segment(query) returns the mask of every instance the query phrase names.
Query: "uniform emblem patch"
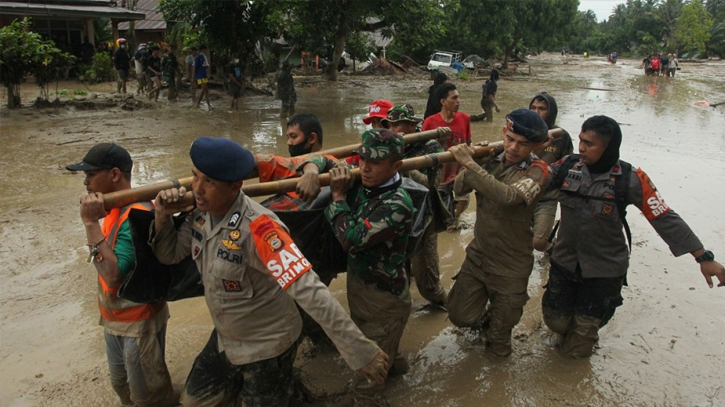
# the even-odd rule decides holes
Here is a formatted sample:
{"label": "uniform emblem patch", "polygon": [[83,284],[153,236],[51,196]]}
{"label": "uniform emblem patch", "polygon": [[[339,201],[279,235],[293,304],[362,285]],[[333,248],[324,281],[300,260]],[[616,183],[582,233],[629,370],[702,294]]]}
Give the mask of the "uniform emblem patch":
{"label": "uniform emblem patch", "polygon": [[222,279],[225,291],[230,292],[238,292],[242,291],[242,287],[241,286],[240,281],[238,281]]}
{"label": "uniform emblem patch", "polygon": [[562,188],[568,188],[571,184],[571,182],[569,181],[564,181],[562,184]]}
{"label": "uniform emblem patch", "polygon": [[240,212],[235,212],[230,218],[228,225],[230,227],[236,227],[240,220],[241,220],[241,216]]}
{"label": "uniform emblem patch", "polygon": [[195,257],[198,256],[199,252],[200,252],[200,248],[199,246],[195,246],[194,249],[194,255]]}
{"label": "uniform emblem patch", "polygon": [[231,240],[226,240],[222,239],[221,242],[224,247],[230,250],[241,250],[241,247]]}
{"label": "uniform emblem patch", "polygon": [[196,227],[198,229],[203,229],[205,222],[205,220],[202,216],[198,216],[194,221],[194,227]]}
{"label": "uniform emblem patch", "polygon": [[239,231],[237,230],[232,230],[231,232],[230,230],[229,237],[230,239],[235,241],[239,239],[241,235]]}
{"label": "uniform emblem patch", "polygon": [[612,214],[614,207],[613,205],[609,204],[604,204],[602,209],[602,213],[608,215]]}
{"label": "uniform emblem patch", "polygon": [[264,239],[272,250],[276,251],[282,248],[283,244],[282,240],[281,240],[276,232],[277,231],[272,231],[265,236]]}

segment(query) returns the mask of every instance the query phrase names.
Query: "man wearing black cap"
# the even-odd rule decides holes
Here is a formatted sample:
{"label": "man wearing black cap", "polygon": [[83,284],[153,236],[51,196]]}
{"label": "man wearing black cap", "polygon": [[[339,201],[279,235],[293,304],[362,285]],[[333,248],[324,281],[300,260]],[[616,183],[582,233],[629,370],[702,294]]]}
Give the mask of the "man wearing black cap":
{"label": "man wearing black cap", "polygon": [[132,161],[128,152],[117,144],[102,143],[94,146],[79,163],[68,165],[67,170],[84,172],[87,193],[80,197],[80,215],[85,227],[90,254],[89,259],[98,274],[98,302],[101,315],[100,324],[103,328],[112,386],[124,405],[147,406],[161,406],[169,404],[172,394],[171,379],[164,359],[166,326],[169,316],[167,303],[138,304],[121,298],[116,294],[126,275],[134,268],[136,260],[129,224],[126,220],[131,209],[152,210],[151,202],[138,203],[108,211],[104,208],[103,194],[130,189]]}
{"label": "man wearing black cap", "polygon": [[504,357],[511,354],[511,331],[519,321],[525,304],[529,298],[527,291],[528,279],[533,267],[532,238],[531,222],[536,203],[546,183],[548,167],[531,153],[547,139],[547,126],[538,114],[528,109],[517,109],[506,116],[506,125],[503,129],[504,152],[479,164],[472,158],[472,147],[462,144],[450,149],[457,161],[465,168],[456,178],[454,189],[456,193],[467,193],[473,190],[476,194],[477,210],[473,240],[466,250],[467,254],[448,297],[448,311],[451,322],[457,326],[481,330],[493,354]]}
{"label": "man wearing black cap", "polygon": [[542,309],[546,325],[555,332],[564,336],[559,348],[563,354],[573,357],[589,357],[599,339],[598,330],[607,324],[623,301],[621,293],[629,264],[629,251],[622,228],[629,232],[625,219],[627,205],[634,204],[668,245],[674,256],[690,253],[700,265],[700,270],[709,286],[713,288],[713,276],[719,280],[718,287],[725,287],[725,268],[714,260],[714,254],[706,249],[686,223],[670,208],[645,172],[619,159],[619,152],[622,136],[619,124],[608,116],[593,116],[583,123],[579,137],[579,155],[570,156],[551,166],[551,188],[558,188],[561,207],[561,222],[552,255],[549,278],[542,301]]}
{"label": "man wearing black cap", "polygon": [[[385,129],[372,129],[363,133],[361,146],[355,151],[360,157],[361,183],[355,183],[348,166],[339,166],[330,170],[332,200],[325,213],[339,242],[347,253],[347,293],[351,317],[367,337],[375,341],[387,354],[396,356],[396,360],[392,365],[398,374],[407,373],[408,365],[403,356],[398,354],[398,346],[410,313],[411,303],[408,280],[404,267],[407,243],[412,226],[413,206],[410,196],[402,187],[402,178],[399,173],[405,142],[402,136]],[[354,385],[356,406],[386,405],[382,398],[380,384],[358,382]]]}
{"label": "man wearing black cap", "polygon": [[311,265],[289,236],[285,225],[271,212],[249,198],[241,191],[242,181],[254,168],[253,154],[229,139],[201,137],[193,142],[190,150],[193,177],[192,186],[195,207],[178,230],[171,221],[171,214],[177,211],[179,201],[186,193],[185,188],[163,190],[157,196],[154,229],[150,244],[160,261],[169,264],[177,263],[189,255],[194,259],[202,277],[206,300],[215,328],[206,346],[197,357],[182,394],[181,403],[185,406],[239,405],[242,401],[245,406],[286,406],[293,389],[292,369],[302,324],[295,302],[320,323],[352,369],[361,371],[368,380],[383,383],[387,373],[387,356],[378,346],[363,335],[313,271]]}
{"label": "man wearing black cap", "polygon": [[[533,152],[542,160],[549,165],[574,152],[571,138],[567,131],[555,124],[558,112],[558,108],[555,98],[546,92],[542,92],[534,97],[528,107],[539,114],[548,126],[551,142],[543,145]],[[558,203],[556,191],[548,191],[541,196],[534,213],[534,249],[545,252],[550,246],[549,238],[554,227]]]}

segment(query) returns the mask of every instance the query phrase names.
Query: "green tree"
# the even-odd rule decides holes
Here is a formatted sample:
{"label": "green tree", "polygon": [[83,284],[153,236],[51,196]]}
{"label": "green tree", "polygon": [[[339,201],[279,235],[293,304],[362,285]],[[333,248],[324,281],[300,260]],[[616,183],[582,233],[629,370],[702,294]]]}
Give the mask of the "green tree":
{"label": "green tree", "polygon": [[694,0],[682,7],[682,14],[678,18],[672,41],[676,49],[688,52],[691,56],[702,53],[706,50],[706,46],[711,36],[710,30],[713,24],[713,17],[704,6],[701,0]]}
{"label": "green tree", "polygon": [[[31,19],[26,18],[21,21],[15,20],[10,24],[0,29],[0,79],[7,90],[7,105],[9,109],[21,106],[19,86],[28,74],[36,74],[40,76],[37,82],[43,90],[53,76],[53,72],[57,73],[57,69],[63,65],[70,59],[69,55],[60,51],[52,41],[44,41],[38,33],[30,31]],[[47,97],[47,90],[44,95]]]}
{"label": "green tree", "polygon": [[325,72],[326,76],[333,81],[337,79],[337,66],[349,38],[357,32],[374,32],[379,30],[384,37],[393,38],[401,43],[432,42],[442,33],[445,8],[450,5],[455,6],[458,0],[401,0],[393,3],[383,0],[358,1],[354,0],[321,0],[314,2],[294,0],[279,3],[286,12],[277,14],[287,24],[282,34],[287,42],[307,51],[329,57],[330,61]]}
{"label": "green tree", "polygon": [[371,37],[365,33],[361,32],[354,32],[348,39],[346,48],[348,53],[353,59],[353,67],[355,70],[355,61],[366,61],[370,53],[373,53],[377,51],[375,44]]}

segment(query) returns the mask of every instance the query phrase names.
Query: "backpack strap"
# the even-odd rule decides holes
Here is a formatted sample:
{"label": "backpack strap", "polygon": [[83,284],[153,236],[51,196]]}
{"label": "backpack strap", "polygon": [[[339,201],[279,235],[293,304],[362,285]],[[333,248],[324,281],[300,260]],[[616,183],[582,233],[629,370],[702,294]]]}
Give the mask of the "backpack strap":
{"label": "backpack strap", "polygon": [[628,254],[631,255],[632,247],[632,241],[631,230],[626,219],[626,209],[629,203],[629,187],[632,170],[631,164],[620,160],[621,175],[615,179],[615,196],[616,204],[620,218],[624,228],[629,248]]}
{"label": "backpack strap", "polygon": [[552,181],[552,185],[557,189],[559,189],[562,187],[563,183],[567,176],[570,169],[579,161],[580,157],[576,154],[572,154],[567,157],[562,163],[555,177]]}

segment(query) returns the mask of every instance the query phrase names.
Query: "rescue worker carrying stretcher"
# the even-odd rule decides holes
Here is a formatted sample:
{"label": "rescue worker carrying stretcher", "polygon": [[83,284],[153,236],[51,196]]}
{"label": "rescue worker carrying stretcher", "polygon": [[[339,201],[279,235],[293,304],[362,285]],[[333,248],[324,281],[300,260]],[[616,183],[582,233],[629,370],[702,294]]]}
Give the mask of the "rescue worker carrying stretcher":
{"label": "rescue worker carrying stretcher", "polygon": [[388,357],[376,344],[365,337],[313,271],[311,265],[289,236],[286,226],[271,212],[244,195],[241,190],[242,182],[254,167],[254,155],[230,139],[201,137],[193,142],[190,151],[193,177],[192,186],[196,208],[188,214],[178,230],[174,225],[170,215],[178,211],[178,201],[186,192],[185,188],[163,190],[156,197],[157,206],[150,244],[159,260],[166,264],[174,264],[191,254],[202,277],[206,301],[215,327],[207,344],[196,359],[182,392],[181,403],[185,406],[212,406],[243,403],[248,407],[286,406],[293,389],[292,369],[302,325],[295,302],[320,323],[351,368],[360,371],[368,381],[382,384],[387,376]]}

